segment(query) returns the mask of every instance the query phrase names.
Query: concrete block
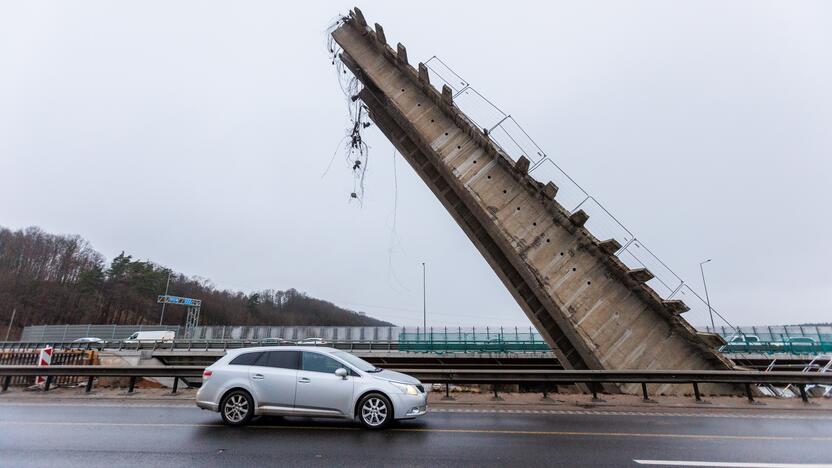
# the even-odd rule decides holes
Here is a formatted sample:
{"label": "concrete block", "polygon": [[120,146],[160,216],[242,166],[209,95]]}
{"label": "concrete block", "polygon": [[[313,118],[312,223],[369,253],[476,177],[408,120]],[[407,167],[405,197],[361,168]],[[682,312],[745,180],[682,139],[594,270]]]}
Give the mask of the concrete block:
{"label": "concrete block", "polygon": [[571,222],[578,226],[584,226],[589,217],[589,215],[583,210],[579,210],[569,216]]}
{"label": "concrete block", "polygon": [[544,186],[542,190],[542,194],[549,199],[553,199],[557,196],[558,188],[554,183],[550,181]]}
{"label": "concrete block", "polygon": [[527,174],[530,166],[530,161],[524,156],[520,156],[518,160],[516,161],[515,165],[515,169],[522,173],[523,174]]}
{"label": "concrete block", "polygon": [[419,81],[425,84],[430,84],[430,80],[428,70],[424,63],[419,62],[418,67],[418,71]]}
{"label": "concrete block", "polygon": [[633,269],[628,272],[629,276],[638,282],[645,283],[649,281],[655,277],[648,269],[644,268],[639,268],[637,269]]}
{"label": "concrete block", "polygon": [[398,42],[397,47],[397,57],[398,61],[404,64],[407,64],[408,62],[407,54],[406,49],[404,45]]}
{"label": "concrete block", "polygon": [[608,239],[599,243],[599,247],[605,252],[612,255],[616,253],[622,246],[616,239]]}
{"label": "concrete block", "polygon": [[383,27],[378,23],[375,23],[375,25],[376,39],[382,44],[386,45],[388,43],[387,42]]}
{"label": "concrete block", "polygon": [[353,14],[351,15],[355,20],[359,26],[363,28],[367,28],[367,23],[365,18],[362,12],[358,7],[354,7],[353,10]]}
{"label": "concrete block", "polygon": [[690,310],[690,309],[683,301],[679,300],[666,300],[662,302],[669,312],[677,315],[681,314]]}
{"label": "concrete block", "polygon": [[453,102],[453,96],[452,91],[450,87],[446,85],[443,85],[442,92],[442,100],[445,104],[450,106]]}

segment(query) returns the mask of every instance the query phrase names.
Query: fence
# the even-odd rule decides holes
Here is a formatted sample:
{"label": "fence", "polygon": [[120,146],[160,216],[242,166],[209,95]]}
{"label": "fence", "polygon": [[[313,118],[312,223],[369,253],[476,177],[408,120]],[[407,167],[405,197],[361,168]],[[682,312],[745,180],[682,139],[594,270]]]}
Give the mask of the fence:
{"label": "fence", "polygon": [[[328,340],[369,341],[395,341],[398,334],[409,329],[402,327],[339,327],[317,326],[199,326],[194,329],[193,340],[254,340],[278,337],[291,340],[298,340],[315,337]],[[82,325],[41,325],[24,327],[20,341],[33,342],[37,341],[46,342],[53,341],[66,342],[85,337],[94,337],[106,340],[123,340],[138,331],[155,331],[170,330],[175,331],[178,338],[184,330],[182,326],[164,325],[99,325],[86,324]],[[414,331],[419,328],[409,328]]]}
{"label": "fence", "polygon": [[[56,349],[52,357],[50,365],[63,366],[91,365],[95,363],[97,359],[97,352],[94,350],[62,350]],[[40,349],[33,349],[26,351],[0,351],[0,366],[23,366],[25,365],[36,366],[39,360]],[[29,377],[23,376],[15,378],[11,383],[17,385],[30,385],[34,384],[34,376]],[[55,384],[61,385],[68,384],[74,384],[78,381],[77,377],[62,376],[55,380]]]}
{"label": "fence", "polygon": [[480,332],[451,331],[419,333],[400,333],[398,339],[398,351],[443,353],[448,352],[486,352],[490,353],[527,352],[549,352],[550,348],[538,333],[530,331],[519,332],[517,328],[507,331],[501,328],[493,331]]}
{"label": "fence", "polygon": [[[322,338],[332,343],[341,343],[348,349],[384,349],[417,352],[545,352],[551,351],[540,334],[530,327],[429,327],[425,330],[420,327],[363,327],[285,326],[202,326],[195,329],[193,340],[183,341],[188,347],[199,347],[210,341],[225,342],[225,346],[233,347],[240,342],[258,342],[267,338],[278,337],[295,341],[312,337]],[[715,332],[730,342],[720,351],[734,353],[768,353],[811,354],[832,353],[832,326],[760,326],[724,327],[705,327],[699,331]],[[137,331],[160,330],[172,330],[178,333],[183,329],[179,326],[105,325],[42,325],[24,327],[21,342],[36,343],[67,343],[82,337],[95,337],[114,342],[122,340]],[[749,337],[744,342],[731,342],[741,336]]]}
{"label": "fence", "polygon": [[724,337],[728,343],[719,350],[723,352],[737,353],[741,352],[750,353],[776,354],[780,353],[793,354],[809,354],[814,355],[832,353],[832,326],[807,326],[796,325],[792,326],[745,326],[733,328],[718,327],[714,330],[709,327],[704,327],[709,333],[714,331]]}

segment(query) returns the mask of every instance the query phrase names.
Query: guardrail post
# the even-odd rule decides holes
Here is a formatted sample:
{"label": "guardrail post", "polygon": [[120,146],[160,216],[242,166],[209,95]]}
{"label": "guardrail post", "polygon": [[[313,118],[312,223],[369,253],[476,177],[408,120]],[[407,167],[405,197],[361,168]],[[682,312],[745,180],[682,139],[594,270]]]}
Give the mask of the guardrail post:
{"label": "guardrail post", "polygon": [[493,393],[494,395],[491,400],[494,401],[503,401],[503,399],[498,395],[497,384],[493,384]]}
{"label": "guardrail post", "polygon": [[175,394],[176,394],[178,389],[178,385],[179,379],[178,377],[174,377],[172,392],[170,393]]}
{"label": "guardrail post", "polygon": [[446,383],[445,386],[445,396],[441,399],[447,401],[451,401],[455,400],[455,398],[450,396],[449,391],[449,383]]}
{"label": "guardrail post", "polygon": [[747,398],[749,402],[749,403],[754,404],[755,402],[751,389],[751,387],[749,383],[745,383],[744,385],[746,393]]}
{"label": "guardrail post", "polygon": [[52,376],[50,375],[46,377],[46,379],[44,387],[44,391],[49,391],[51,386],[52,380]]}
{"label": "guardrail post", "polygon": [[128,393],[132,394],[133,392],[134,394],[134,389],[137,377],[130,377],[130,379],[128,389]]}
{"label": "guardrail post", "polygon": [[707,402],[702,399],[701,394],[699,388],[698,382],[693,382],[692,384],[693,386],[695,399],[696,403],[702,404],[707,403]]}
{"label": "guardrail post", "polygon": [[544,383],[543,388],[543,392],[542,390],[543,395],[541,399],[542,400],[547,401],[551,400],[548,396],[548,391],[546,386]]}
{"label": "guardrail post", "polygon": [[595,402],[602,402],[605,400],[600,399],[597,394],[598,390],[598,386],[596,382],[590,382],[590,387],[592,394],[592,401]]}
{"label": "guardrail post", "polygon": [[641,400],[645,403],[658,403],[654,400],[650,399],[646,383],[641,382],[641,387],[643,396],[643,400]]}
{"label": "guardrail post", "polygon": [[805,384],[800,384],[799,387],[801,397],[802,401],[806,404],[809,404],[809,400]]}
{"label": "guardrail post", "polygon": [[93,376],[89,376],[85,387],[85,393],[90,393],[92,389],[93,385],[94,378]]}
{"label": "guardrail post", "polygon": [[3,380],[2,387],[2,392],[6,392],[7,391],[11,381],[12,376],[5,376]]}

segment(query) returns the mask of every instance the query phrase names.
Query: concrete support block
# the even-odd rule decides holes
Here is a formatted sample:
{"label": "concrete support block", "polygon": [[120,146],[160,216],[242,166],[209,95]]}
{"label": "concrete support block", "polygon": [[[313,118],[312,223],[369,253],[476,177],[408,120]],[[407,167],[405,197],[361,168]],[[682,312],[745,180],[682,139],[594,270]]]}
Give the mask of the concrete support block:
{"label": "concrete support block", "polygon": [[378,23],[375,23],[375,26],[376,38],[382,45],[386,45],[388,43],[387,42],[383,27]]}
{"label": "concrete support block", "polygon": [[404,45],[398,42],[397,47],[397,57],[398,61],[404,64],[408,64],[408,59],[406,49]]}
{"label": "concrete support block", "polygon": [[580,227],[584,226],[589,217],[589,215],[583,210],[579,210],[568,217],[571,221],[571,222]]}
{"label": "concrete support block", "polygon": [[362,12],[358,7],[354,7],[352,16],[360,27],[365,28],[367,27],[367,23],[365,18]]}
{"label": "concrete support block", "polygon": [[555,198],[558,191],[558,187],[554,183],[550,181],[542,188],[542,193],[546,198],[553,199]]}
{"label": "concrete support block", "polygon": [[442,101],[447,105],[452,105],[453,101],[453,96],[452,91],[450,87],[446,85],[443,85],[442,92]]}
{"label": "concrete support block", "polygon": [[519,172],[523,174],[527,174],[530,166],[530,161],[524,156],[520,156],[518,160],[516,161],[515,165],[515,169]]}
{"label": "concrete support block", "polygon": [[663,305],[667,308],[668,311],[674,314],[679,315],[690,310],[690,309],[683,301],[679,300],[667,300],[663,301]]}
{"label": "concrete support block", "polygon": [[430,80],[428,70],[425,64],[420,62],[418,65],[418,73],[419,81],[422,83],[427,85],[430,84]]}
{"label": "concrete support block", "polygon": [[644,268],[639,268],[637,269],[633,269],[628,272],[629,276],[638,282],[645,283],[650,280],[654,278],[654,276],[648,269]]}
{"label": "concrete support block", "polygon": [[611,255],[616,253],[622,246],[616,239],[609,239],[599,243],[599,247],[605,252]]}

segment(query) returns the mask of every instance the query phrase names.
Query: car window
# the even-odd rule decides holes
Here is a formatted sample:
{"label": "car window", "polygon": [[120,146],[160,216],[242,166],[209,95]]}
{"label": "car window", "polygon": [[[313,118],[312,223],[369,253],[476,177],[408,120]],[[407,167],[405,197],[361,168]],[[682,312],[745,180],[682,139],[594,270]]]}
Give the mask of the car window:
{"label": "car window", "polygon": [[311,352],[302,352],[302,369],[306,371],[333,373],[339,368],[346,368],[342,363],[328,356],[322,354]]}
{"label": "car window", "polygon": [[276,368],[291,369],[298,369],[299,351],[271,351],[266,353],[266,359],[262,359],[258,361],[257,365]]}
{"label": "car window", "polygon": [[234,358],[229,364],[234,365],[253,365],[257,360],[263,353],[261,352],[252,352],[250,353],[244,353]]}

